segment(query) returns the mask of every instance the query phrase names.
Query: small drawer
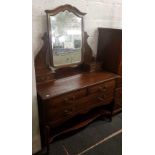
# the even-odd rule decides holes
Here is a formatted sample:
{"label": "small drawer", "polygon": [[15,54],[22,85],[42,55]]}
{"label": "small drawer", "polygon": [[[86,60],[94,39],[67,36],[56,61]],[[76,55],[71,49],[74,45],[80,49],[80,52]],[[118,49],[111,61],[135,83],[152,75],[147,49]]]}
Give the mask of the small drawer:
{"label": "small drawer", "polygon": [[89,88],[88,89],[89,94],[95,93],[98,92],[102,93],[106,93],[112,90],[114,90],[115,85],[115,81],[113,80],[111,81],[105,82],[91,87]]}
{"label": "small drawer", "polygon": [[112,102],[113,98],[113,96],[106,98],[104,98],[100,96],[96,93],[97,94],[90,95],[86,97],[82,98],[78,100],[77,101],[75,105],[75,113],[78,113],[82,110],[86,110],[91,109],[95,107],[108,104]]}
{"label": "small drawer", "polygon": [[74,113],[74,110],[72,106],[68,106],[70,107],[62,108],[62,107],[58,109],[55,108],[51,109],[47,109],[46,111],[46,115],[45,113],[47,121],[54,121],[69,117],[72,117]]}
{"label": "small drawer", "polygon": [[65,94],[51,99],[52,103],[56,104],[64,102],[64,103],[71,102],[75,99],[75,96],[73,92],[71,93]]}
{"label": "small drawer", "polygon": [[50,107],[51,105],[55,107],[56,106],[65,106],[74,104],[74,102],[75,100],[80,98],[86,96],[87,92],[86,89],[80,89],[82,90],[78,90],[70,93],[64,94],[60,96],[58,96],[54,98],[49,99],[46,103],[49,104]]}

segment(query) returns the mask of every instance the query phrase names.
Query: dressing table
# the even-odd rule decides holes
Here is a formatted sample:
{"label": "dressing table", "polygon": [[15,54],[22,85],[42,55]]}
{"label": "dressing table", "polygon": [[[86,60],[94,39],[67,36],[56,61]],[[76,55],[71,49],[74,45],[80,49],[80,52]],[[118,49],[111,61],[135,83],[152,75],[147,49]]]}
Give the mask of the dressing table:
{"label": "dressing table", "polygon": [[42,143],[43,146],[47,145],[47,154],[49,151],[49,145],[53,140],[59,136],[81,128],[98,118],[105,116],[111,118],[113,110],[117,81],[120,77],[119,75],[114,73],[103,70],[102,63],[92,56],[92,51],[87,42],[88,34],[84,30],[83,17],[86,13],[81,12],[76,8],[70,5],[64,5],[52,10],[46,10],[48,27],[48,33],[45,33],[43,37],[44,45],[38,53],[35,59],[35,68],[37,88],[40,127]]}

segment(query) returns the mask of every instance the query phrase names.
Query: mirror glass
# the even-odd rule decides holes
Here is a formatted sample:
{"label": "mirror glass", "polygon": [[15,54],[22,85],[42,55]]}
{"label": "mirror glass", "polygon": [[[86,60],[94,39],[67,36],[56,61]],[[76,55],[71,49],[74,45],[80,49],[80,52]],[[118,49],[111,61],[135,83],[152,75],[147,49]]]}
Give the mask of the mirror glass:
{"label": "mirror glass", "polygon": [[53,59],[53,63],[54,67],[64,66],[72,64],[77,64],[81,62],[82,58],[82,18],[79,17],[74,14],[73,13],[66,10],[67,11],[61,12],[53,16],[50,16],[51,37],[52,47]]}

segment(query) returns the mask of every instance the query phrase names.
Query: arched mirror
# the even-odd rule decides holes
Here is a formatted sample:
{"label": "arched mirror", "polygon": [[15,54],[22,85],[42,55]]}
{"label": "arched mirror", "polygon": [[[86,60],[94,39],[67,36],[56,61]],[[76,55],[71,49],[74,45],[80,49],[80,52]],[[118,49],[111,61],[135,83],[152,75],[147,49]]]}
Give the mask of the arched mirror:
{"label": "arched mirror", "polygon": [[76,8],[70,5],[64,5],[52,10],[46,10],[47,15],[48,27],[48,33],[49,37],[50,47],[51,59],[50,57],[51,66],[55,68],[62,68],[68,66],[73,66],[81,64],[83,62],[84,46],[84,39],[83,16],[86,14],[81,12]]}

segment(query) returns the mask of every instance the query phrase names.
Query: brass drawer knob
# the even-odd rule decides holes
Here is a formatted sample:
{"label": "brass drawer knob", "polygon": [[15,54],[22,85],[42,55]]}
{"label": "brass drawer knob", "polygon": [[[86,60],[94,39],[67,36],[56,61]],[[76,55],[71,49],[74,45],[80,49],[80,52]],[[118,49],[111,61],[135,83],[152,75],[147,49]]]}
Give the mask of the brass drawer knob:
{"label": "brass drawer knob", "polygon": [[64,99],[65,102],[69,102],[69,99],[67,98]]}
{"label": "brass drawer knob", "polygon": [[104,92],[108,89],[104,86],[102,87],[101,85],[99,88],[100,91]]}
{"label": "brass drawer knob", "polygon": [[101,100],[99,101],[104,101],[104,98],[100,97],[97,97],[97,99]]}
{"label": "brass drawer knob", "polygon": [[71,98],[65,98],[64,101],[66,103],[74,103],[74,102],[75,97],[74,96]]}
{"label": "brass drawer knob", "polygon": [[64,116],[70,116],[72,114],[72,110],[70,110],[66,109],[65,111],[64,109]]}
{"label": "brass drawer knob", "polygon": [[98,97],[96,98],[100,100],[101,101],[105,101],[103,100],[107,97],[104,95],[102,97]]}

